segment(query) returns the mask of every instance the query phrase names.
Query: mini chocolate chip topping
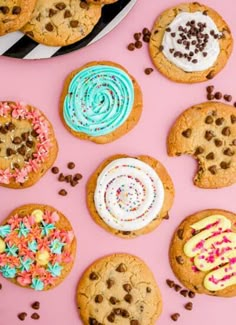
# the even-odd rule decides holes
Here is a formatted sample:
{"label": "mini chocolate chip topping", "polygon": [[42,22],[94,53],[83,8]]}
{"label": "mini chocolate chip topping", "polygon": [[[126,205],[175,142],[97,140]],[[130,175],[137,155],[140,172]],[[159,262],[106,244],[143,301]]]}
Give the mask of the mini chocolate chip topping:
{"label": "mini chocolate chip topping", "polygon": [[62,10],[66,8],[66,4],[62,2],[60,2],[55,5],[55,6],[58,10]]}
{"label": "mini chocolate chip topping", "polygon": [[135,44],[134,43],[130,43],[127,47],[129,51],[134,51],[135,49]]}
{"label": "mini chocolate chip topping", "polygon": [[206,87],[206,89],[208,93],[212,93],[213,92],[215,87],[213,86],[215,85],[210,85]]}
{"label": "mini chocolate chip topping", "polygon": [[173,281],[169,279],[166,280],[167,285],[171,288],[173,288],[175,284],[174,281]]}
{"label": "mini chocolate chip topping", "polygon": [[215,165],[213,165],[208,168],[208,169],[212,175],[215,175],[217,171],[217,166]]}
{"label": "mini chocolate chip topping", "polygon": [[134,43],[135,47],[135,48],[139,49],[142,48],[143,45],[141,41],[139,40]]}
{"label": "mini chocolate chip topping", "polygon": [[206,159],[208,160],[212,160],[216,157],[215,156],[213,152],[209,152],[211,153],[207,154]]}
{"label": "mini chocolate chip topping", "polygon": [[225,154],[223,155],[232,156],[234,155],[234,151],[229,148],[225,149],[223,153]]}
{"label": "mini chocolate chip topping", "polygon": [[132,286],[131,285],[127,283],[128,284],[124,284],[123,287],[124,290],[129,293],[132,289]]}
{"label": "mini chocolate chip topping", "polygon": [[17,137],[19,136],[15,137],[14,138],[12,141],[13,144],[21,144],[22,140],[21,137]]}
{"label": "mini chocolate chip topping", "polygon": [[79,26],[79,21],[77,20],[71,20],[70,22],[70,26],[73,28],[75,28]]}
{"label": "mini chocolate chip topping", "polygon": [[144,71],[146,75],[150,75],[154,70],[153,68],[146,68]]}
{"label": "mini chocolate chip topping", "polygon": [[232,96],[227,94],[224,95],[224,100],[228,102],[231,102],[232,100]]}
{"label": "mini chocolate chip topping", "polygon": [[183,288],[180,292],[181,295],[185,297],[189,296],[188,295],[188,290],[184,289]]}
{"label": "mini chocolate chip topping", "polygon": [[231,122],[232,124],[236,123],[236,115],[231,115],[230,119],[231,117]]}
{"label": "mini chocolate chip topping", "polygon": [[222,146],[223,142],[221,140],[217,139],[215,139],[214,142],[216,146],[217,147],[218,147]]}
{"label": "mini chocolate chip topping", "polygon": [[114,323],[115,319],[115,312],[114,314],[113,312],[109,314],[107,318],[108,321],[112,323]]}
{"label": "mini chocolate chip topping", "polygon": [[21,12],[21,7],[19,6],[14,6],[12,10],[12,14],[15,15],[19,15]]}
{"label": "mini chocolate chip topping", "polygon": [[192,291],[188,291],[190,292],[188,294],[189,298],[194,298],[196,294]]}
{"label": "mini chocolate chip topping", "polygon": [[66,190],[64,189],[62,189],[57,193],[62,196],[66,196],[68,194]]}
{"label": "mini chocolate chip topping", "polygon": [[72,15],[70,11],[71,10],[65,10],[64,14],[64,18],[70,18]]}
{"label": "mini chocolate chip topping", "polygon": [[40,316],[39,314],[35,312],[35,314],[34,312],[31,316],[32,319],[37,320],[41,317]]}
{"label": "mini chocolate chip topping", "polygon": [[147,287],[146,290],[147,293],[151,293],[152,291],[153,290],[149,287]]}
{"label": "mini chocolate chip topping", "polygon": [[189,128],[185,130],[182,132],[182,135],[186,138],[190,138],[192,133],[192,130]]}
{"label": "mini chocolate chip topping", "polygon": [[219,92],[216,92],[214,96],[215,96],[215,99],[220,100],[222,97],[223,96],[221,92],[217,91]]}
{"label": "mini chocolate chip topping", "polygon": [[53,174],[58,174],[59,172],[59,168],[55,166],[54,167],[53,166],[51,170]]}
{"label": "mini chocolate chip topping", "polygon": [[129,318],[130,316],[129,312],[127,310],[123,309],[121,312],[121,316],[124,318]]}
{"label": "mini chocolate chip topping", "polygon": [[229,136],[231,133],[231,131],[229,127],[224,127],[222,131],[222,134],[225,136]]}
{"label": "mini chocolate chip topping", "polygon": [[215,122],[217,126],[219,126],[223,124],[224,122],[224,118],[217,118]]}
{"label": "mini chocolate chip topping", "polygon": [[49,16],[50,18],[54,16],[57,12],[57,10],[50,8],[49,11]]}
{"label": "mini chocolate chip topping", "polygon": [[4,14],[8,14],[10,10],[8,6],[0,6],[0,11]]}
{"label": "mini chocolate chip topping", "polygon": [[186,303],[184,307],[186,308],[184,309],[191,311],[193,307],[193,303],[191,302],[187,302],[189,303]]}
{"label": "mini chocolate chip topping", "polygon": [[179,313],[175,313],[171,315],[171,319],[174,321],[177,321],[179,319],[180,315]]}
{"label": "mini chocolate chip topping", "polygon": [[126,272],[126,268],[125,264],[122,263],[120,264],[119,265],[116,269],[116,271],[122,273],[122,272]]}
{"label": "mini chocolate chip topping", "polygon": [[75,167],[75,163],[73,162],[69,162],[67,165],[68,169],[74,169]]}
{"label": "mini chocolate chip topping", "polygon": [[106,282],[108,290],[109,289],[115,284],[115,281],[111,279],[108,279]]}
{"label": "mini chocolate chip topping", "polygon": [[48,22],[45,26],[45,29],[50,32],[52,32],[54,29],[53,25],[49,22],[49,24]]}
{"label": "mini chocolate chip topping", "polygon": [[95,300],[96,303],[102,303],[103,299],[103,296],[101,295],[96,295]]}
{"label": "mini chocolate chip topping", "polygon": [[184,260],[182,256],[176,256],[176,259],[177,263],[182,265],[183,263],[184,265]]}
{"label": "mini chocolate chip topping", "polygon": [[114,314],[118,316],[121,315],[122,311],[122,309],[120,308],[117,308],[113,309],[113,312],[116,313]]}
{"label": "mini chocolate chip topping", "polygon": [[205,138],[208,142],[209,141],[214,137],[214,135],[212,131],[206,131],[205,134]]}
{"label": "mini chocolate chip topping", "polygon": [[177,292],[179,292],[182,288],[180,285],[176,284],[174,286],[174,290]]}
{"label": "mini chocolate chip topping", "polygon": [[205,123],[208,124],[212,124],[214,120],[213,120],[212,116],[207,116],[205,120]]}
{"label": "mini chocolate chip topping", "polygon": [[142,35],[140,32],[139,33],[135,33],[133,36],[136,41],[139,40],[140,40],[140,39]]}
{"label": "mini chocolate chip topping", "polygon": [[200,146],[196,148],[194,155],[197,155],[195,156],[202,154],[204,151],[203,147]]}
{"label": "mini chocolate chip topping", "polygon": [[20,313],[18,314],[18,318],[22,321],[24,321],[27,316],[27,313],[25,312]]}
{"label": "mini chocolate chip topping", "polygon": [[40,302],[36,301],[30,306],[34,309],[37,310],[40,308]]}
{"label": "mini chocolate chip topping", "polygon": [[130,304],[132,302],[133,298],[131,294],[127,294],[124,296],[124,300]]}
{"label": "mini chocolate chip topping", "polygon": [[90,272],[92,273],[89,275],[90,280],[97,280],[98,279],[98,275],[94,272]]}

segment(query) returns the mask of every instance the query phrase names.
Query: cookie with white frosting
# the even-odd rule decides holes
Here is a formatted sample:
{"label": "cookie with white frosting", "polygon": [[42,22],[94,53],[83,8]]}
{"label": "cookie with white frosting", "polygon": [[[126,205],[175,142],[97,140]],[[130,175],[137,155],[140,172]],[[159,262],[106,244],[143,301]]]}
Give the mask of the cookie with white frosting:
{"label": "cookie with white frosting", "polygon": [[96,261],[90,266],[89,266],[80,279],[76,295],[78,308],[84,325],[108,325],[112,323],[119,325],[154,325],[161,314],[162,308],[162,301],[161,294],[153,274],[144,261],[135,256],[122,253],[107,256]]}
{"label": "cookie with white frosting", "polygon": [[115,155],[104,161],[97,169],[90,178],[87,185],[87,202],[90,213],[96,223],[108,231],[123,238],[133,238],[140,235],[145,234],[155,229],[161,223],[162,219],[167,217],[170,209],[173,203],[174,195],[174,187],[171,179],[168,173],[162,164],[155,159],[148,156],[130,157],[126,155]]}
{"label": "cookie with white frosting", "polygon": [[232,51],[233,43],[232,35],[228,25],[217,12],[210,8],[197,2],[185,3],[169,9],[162,13],[157,19],[153,27],[150,42],[150,54],[154,64],[160,72],[168,78],[177,82],[192,83],[205,81],[211,79],[224,68]]}
{"label": "cookie with white frosting", "polygon": [[60,115],[64,125],[69,131],[73,135],[83,140],[89,140],[99,144],[102,144],[114,141],[127,133],[135,127],[141,117],[142,109],[142,92],[137,82],[133,76],[129,74],[127,70],[117,63],[105,61],[99,62],[91,62],[72,72],[67,78],[62,92],[60,106]]}
{"label": "cookie with white frosting", "polygon": [[34,204],[29,204],[20,207],[11,212],[9,216],[0,224],[0,274],[13,283],[26,288],[30,288],[39,291],[51,289],[60,284],[71,271],[74,261],[76,250],[76,241],[72,227],[67,218],[60,212],[54,208],[46,205]]}
{"label": "cookie with white frosting", "polygon": [[171,266],[175,274],[185,287],[194,292],[217,296],[226,297],[236,296],[236,223],[235,225],[236,216],[233,212],[215,209],[211,209],[198,212],[186,218],[178,227],[173,237],[170,247],[170,260]]}

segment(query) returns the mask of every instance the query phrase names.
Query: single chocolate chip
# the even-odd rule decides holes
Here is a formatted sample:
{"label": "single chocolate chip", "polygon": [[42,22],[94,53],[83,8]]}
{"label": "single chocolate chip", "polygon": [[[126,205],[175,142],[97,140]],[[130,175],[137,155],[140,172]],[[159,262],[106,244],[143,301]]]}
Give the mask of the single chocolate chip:
{"label": "single chocolate chip", "polygon": [[152,289],[150,287],[146,287],[146,291],[147,293],[151,293],[152,291]]}
{"label": "single chocolate chip", "polygon": [[19,15],[21,12],[21,7],[19,6],[14,6],[12,10],[12,14],[15,15]]}
{"label": "single chocolate chip", "polygon": [[205,120],[205,123],[208,124],[212,124],[214,120],[213,120],[212,116],[207,116]]}
{"label": "single chocolate chip", "polygon": [[182,132],[182,135],[187,138],[190,138],[192,133],[192,130],[190,128],[186,129],[186,130]]}
{"label": "single chocolate chip", "polygon": [[65,177],[62,172],[61,174],[60,172],[58,179],[58,181],[62,182],[65,181]]}
{"label": "single chocolate chip", "polygon": [[171,319],[174,321],[177,321],[179,319],[180,315],[179,313],[176,313],[171,315]]}
{"label": "single chocolate chip", "polygon": [[224,129],[223,127],[222,134],[225,136],[229,136],[231,133],[231,131],[229,127],[225,127]]}
{"label": "single chocolate chip", "polygon": [[51,170],[53,174],[58,174],[59,172],[59,168],[55,166],[54,167],[53,166]]}
{"label": "single chocolate chip", "polygon": [[89,325],[99,325],[98,321],[94,318],[90,317],[89,318]]}
{"label": "single chocolate chip", "polygon": [[141,36],[141,33],[135,33],[133,36],[136,41],[139,40],[140,40]]}
{"label": "single chocolate chip", "polygon": [[206,131],[205,134],[205,138],[208,142],[209,141],[214,137],[214,135],[212,131]]}
{"label": "single chocolate chip", "polygon": [[188,302],[188,303],[184,305],[186,306],[184,306],[186,310],[187,310],[191,311],[193,307],[193,306],[192,302]]}
{"label": "single chocolate chip", "polygon": [[65,177],[65,181],[68,183],[70,183],[72,179],[72,175],[68,175],[66,176]]}
{"label": "single chocolate chip", "polygon": [[34,309],[37,310],[40,308],[40,302],[36,301],[30,306]]}
{"label": "single chocolate chip", "polygon": [[20,165],[18,163],[14,163],[13,165],[14,169],[18,169],[19,170],[20,169]]}
{"label": "single chocolate chip", "polygon": [[32,319],[37,320],[41,317],[40,316],[39,314],[35,312],[35,314],[34,312],[31,316]]}
{"label": "single chocolate chip", "polygon": [[108,279],[106,282],[108,290],[109,289],[115,284],[115,281],[111,279]]}
{"label": "single chocolate chip", "polygon": [[64,14],[64,18],[70,18],[72,15],[70,11],[71,10],[65,10]]}
{"label": "single chocolate chip", "polygon": [[228,149],[225,149],[223,153],[225,154],[223,155],[232,156],[234,155],[234,150],[233,152],[230,148],[226,148]]}
{"label": "single chocolate chip", "polygon": [[23,312],[19,314],[18,313],[18,318],[22,321],[24,321],[27,316],[27,313]]}
{"label": "single chocolate chip", "polygon": [[217,126],[219,126],[223,124],[224,122],[224,118],[217,118],[215,122]]}
{"label": "single chocolate chip", "polygon": [[29,136],[29,132],[25,132],[21,134],[21,136],[22,140],[27,141]]}
{"label": "single chocolate chip", "polygon": [[231,115],[231,122],[232,124],[236,123],[236,116],[235,115]]}
{"label": "single chocolate chip", "polygon": [[72,179],[70,182],[70,184],[73,188],[74,187],[78,185],[78,181],[76,181]]}
{"label": "single chocolate chip", "polygon": [[159,46],[159,50],[161,53],[164,49],[164,46],[162,45]]}
{"label": "single chocolate chip", "polygon": [[68,169],[74,169],[75,167],[75,163],[73,162],[69,162],[67,165]]}
{"label": "single chocolate chip", "polygon": [[7,148],[6,151],[7,156],[9,157],[15,154],[17,152],[15,150],[11,148]]}
{"label": "single chocolate chip", "polygon": [[134,43],[134,44],[137,49],[143,48],[142,47],[143,45],[141,41],[139,41],[139,40]]}
{"label": "single chocolate chip", "polygon": [[146,75],[150,75],[154,70],[153,68],[146,68],[144,71]]}
{"label": "single chocolate chip", "polygon": [[26,146],[29,148],[33,148],[34,144],[34,142],[29,140],[26,141]]}
{"label": "single chocolate chip", "polygon": [[143,35],[150,35],[151,33],[149,29],[145,27],[145,29],[144,27],[142,31]]}
{"label": "single chocolate chip", "polygon": [[222,97],[223,96],[221,92],[216,92],[214,96],[215,96],[215,99],[220,100]]}
{"label": "single chocolate chip", "polygon": [[129,318],[130,316],[129,312],[127,310],[123,309],[121,312],[121,316],[124,318]]}
{"label": "single chocolate chip", "polygon": [[10,10],[8,6],[2,6],[1,5],[0,10],[3,14],[8,14]]}
{"label": "single chocolate chip", "polygon": [[80,1],[80,7],[83,9],[88,9],[89,7],[89,6],[86,2],[82,1]]}
{"label": "single chocolate chip", "polygon": [[184,264],[184,260],[182,256],[176,256],[176,259],[177,263],[181,265]]}
{"label": "single chocolate chip", "polygon": [[232,145],[236,146],[236,140],[235,138],[232,142]]}
{"label": "single chocolate chip", "polygon": [[98,275],[94,272],[91,272],[89,276],[89,279],[93,281],[98,279]]}
{"label": "single chocolate chip", "polygon": [[13,137],[15,138],[11,141],[15,144],[19,144],[23,141],[22,140],[21,138],[17,136],[18,137]]}
{"label": "single chocolate chip", "polygon": [[232,96],[227,94],[224,95],[224,100],[228,102],[231,102],[232,100]]}
{"label": "single chocolate chip", "polygon": [[6,125],[7,130],[11,131],[15,130],[16,127],[14,126],[16,125],[11,122]]}
{"label": "single chocolate chip", "polygon": [[125,264],[122,263],[120,264],[119,265],[116,269],[117,272],[121,272],[121,273],[126,271],[126,267]]}
{"label": "single chocolate chip", "polygon": [[55,7],[59,10],[64,10],[66,8],[66,4],[62,2],[60,2],[56,4]]}
{"label": "single chocolate chip", "polygon": [[83,176],[79,173],[76,173],[73,178],[73,180],[77,181],[81,180]]}
{"label": "single chocolate chip", "polygon": [[108,321],[112,323],[114,323],[115,319],[115,315],[113,312],[109,314],[107,318]]}
{"label": "single chocolate chip", "polygon": [[52,24],[50,22],[45,25],[45,29],[50,32],[53,31],[54,28]]}
{"label": "single chocolate chip", "polygon": [[177,293],[178,292],[181,290],[181,286],[177,284],[174,285],[174,289]]}
{"label": "single chocolate chip", "polygon": [[64,189],[62,189],[57,193],[62,196],[66,196],[67,195],[67,191]]}
{"label": "single chocolate chip", "polygon": [[207,10],[205,10],[201,13],[204,15],[207,15]]}
{"label": "single chocolate chip", "polygon": [[206,159],[209,160],[213,160],[215,157],[214,153],[212,152],[210,152],[210,153],[206,155]]}
{"label": "single chocolate chip", "polygon": [[187,297],[188,293],[188,290],[184,289],[180,291],[180,294],[185,297]]}
{"label": "single chocolate chip", "polygon": [[228,169],[230,165],[229,163],[223,161],[223,162],[220,163],[220,167],[223,169]]}
{"label": "single chocolate chip", "polygon": [[194,298],[195,297],[195,293],[193,291],[189,291],[188,295],[190,299],[191,298]]}
{"label": "single chocolate chip", "polygon": [[116,313],[114,314],[118,316],[121,315],[122,311],[122,309],[120,308],[117,308],[113,309],[113,312]]}
{"label": "single chocolate chip", "polygon": [[137,320],[131,320],[130,323],[130,325],[140,325],[139,321]]}
{"label": "single chocolate chip", "polygon": [[0,282],[0,291],[2,288],[2,284]]}
{"label": "single chocolate chip", "polygon": [[57,15],[57,10],[50,8],[49,11],[49,17],[53,17],[56,13]]}
{"label": "single chocolate chip", "polygon": [[195,156],[202,154],[204,151],[204,149],[203,148],[199,146],[200,147],[197,147],[194,153]]}
{"label": "single chocolate chip", "polygon": [[218,147],[222,146],[223,142],[221,140],[217,139],[215,139],[214,142],[216,146],[217,147]]}
{"label": "single chocolate chip", "polygon": [[175,285],[174,281],[173,281],[169,279],[166,280],[167,285],[171,288],[173,288]]}
{"label": "single chocolate chip", "polygon": [[23,145],[21,147],[17,149],[17,151],[20,155],[24,156],[26,152],[26,147],[27,146]]}
{"label": "single chocolate chip", "polygon": [[135,49],[135,44],[134,43],[130,43],[127,47],[129,51],[134,51]]}
{"label": "single chocolate chip", "polygon": [[150,41],[150,35],[147,34],[143,36],[143,41],[147,43],[151,42]]}
{"label": "single chocolate chip", "polygon": [[79,23],[79,21],[77,20],[72,20],[70,21],[70,25],[73,29],[74,28],[78,27]]}
{"label": "single chocolate chip", "polygon": [[129,293],[132,289],[132,286],[131,285],[127,283],[128,284],[124,284],[123,287],[124,290]]}
{"label": "single chocolate chip", "polygon": [[95,300],[96,303],[102,303],[103,299],[103,296],[101,295],[96,295]]}
{"label": "single chocolate chip", "polygon": [[169,220],[169,217],[170,219],[168,212],[163,218],[163,219],[168,220]]}
{"label": "single chocolate chip", "polygon": [[3,134],[7,134],[8,130],[7,131],[6,127],[2,126],[0,128],[0,133]]}
{"label": "single chocolate chip", "polygon": [[122,234],[126,236],[130,235],[131,233],[131,231],[122,231]]}
{"label": "single chocolate chip", "polygon": [[129,303],[131,303],[133,299],[132,295],[131,294],[127,294],[124,296],[124,300]]}
{"label": "single chocolate chip", "polygon": [[117,299],[116,298],[112,296],[112,298],[111,296],[109,300],[112,305],[115,305],[117,303]]}
{"label": "single chocolate chip", "polygon": [[214,71],[211,71],[207,74],[206,78],[209,79],[209,80],[214,78]]}
{"label": "single chocolate chip", "polygon": [[212,93],[214,90],[214,86],[213,85],[209,85],[209,87],[208,85],[206,89],[208,93]]}
{"label": "single chocolate chip", "polygon": [[214,94],[210,93],[207,94],[207,99],[209,100],[213,100],[214,98]]}
{"label": "single chocolate chip", "polygon": [[210,174],[215,175],[217,171],[217,169],[216,165],[213,165],[208,168],[208,170],[212,173]]}

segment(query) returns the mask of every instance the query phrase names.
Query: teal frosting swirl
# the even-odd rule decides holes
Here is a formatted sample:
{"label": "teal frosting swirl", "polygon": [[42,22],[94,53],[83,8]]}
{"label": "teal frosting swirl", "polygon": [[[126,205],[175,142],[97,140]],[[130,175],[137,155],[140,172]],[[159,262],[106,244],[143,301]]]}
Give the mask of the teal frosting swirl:
{"label": "teal frosting swirl", "polygon": [[53,265],[49,263],[48,264],[48,270],[52,275],[53,277],[57,277],[61,275],[62,268],[63,267],[58,264],[60,263],[56,263]]}
{"label": "teal frosting swirl", "polygon": [[33,277],[31,286],[34,290],[39,291],[40,291],[44,289],[44,285],[42,281],[41,280],[37,278],[34,278]]}
{"label": "teal frosting swirl", "polygon": [[8,235],[10,234],[11,230],[11,229],[10,225],[3,225],[5,226],[0,226],[0,237],[4,238]]}
{"label": "teal frosting swirl", "polygon": [[133,106],[134,100],[134,89],[132,81],[128,74],[121,69],[112,66],[100,65],[96,65],[84,69],[75,75],[70,84],[69,87],[67,96],[65,97],[63,114],[66,123],[71,129],[77,132],[81,132],[94,137],[105,135],[112,132],[124,123],[128,118]]}
{"label": "teal frosting swirl", "polygon": [[16,269],[15,267],[11,267],[7,265],[0,267],[0,272],[2,273],[3,277],[8,278],[15,278],[16,274]]}

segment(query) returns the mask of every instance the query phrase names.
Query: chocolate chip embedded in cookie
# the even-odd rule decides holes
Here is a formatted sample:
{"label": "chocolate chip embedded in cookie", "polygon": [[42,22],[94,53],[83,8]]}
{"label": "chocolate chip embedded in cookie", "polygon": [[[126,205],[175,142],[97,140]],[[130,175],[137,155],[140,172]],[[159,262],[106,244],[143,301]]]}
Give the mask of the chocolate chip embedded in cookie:
{"label": "chocolate chip embedded in cookie", "polygon": [[[121,325],[125,324],[136,325],[146,324],[151,325],[155,324],[162,311],[162,302],[161,295],[156,283],[154,276],[145,263],[137,257],[127,254],[114,254],[98,260],[93,263],[84,273],[79,282],[77,290],[77,303],[83,323],[87,325],[96,324],[96,325],[113,323]],[[122,264],[122,272],[118,271]],[[98,276],[91,278],[91,274]],[[112,282],[112,286],[107,284]]]}
{"label": "chocolate chip embedded in cookie", "polygon": [[22,31],[27,35],[39,43],[52,46],[64,46],[75,43],[88,35],[97,23],[101,16],[101,6],[86,3],[80,0],[66,0],[62,1],[48,0],[38,0],[30,21],[23,27]]}
{"label": "chocolate chip embedded in cookie", "polygon": [[172,8],[166,10],[159,16],[154,24],[150,40],[150,54],[154,64],[163,75],[172,80],[178,82],[192,83],[205,81],[211,79],[223,69],[232,51],[233,45],[233,40],[230,29],[226,23],[218,13],[210,8],[197,2],[184,3]]}
{"label": "chocolate chip embedded in cookie", "polygon": [[199,187],[206,188],[216,188],[225,187],[236,183],[236,124],[234,123],[235,111],[234,107],[222,103],[214,102],[206,102],[192,107],[186,110],[180,115],[170,131],[167,142],[169,156],[178,156],[182,154],[187,154],[193,156],[198,162],[199,166],[198,171],[194,179],[194,184]]}
{"label": "chocolate chip embedded in cookie", "polygon": [[[235,221],[236,215],[230,212],[222,210],[205,210],[196,213],[186,218],[179,226],[173,236],[169,253],[171,266],[175,274],[185,287],[191,290],[189,293],[190,298],[194,297],[195,293],[202,293],[215,296],[227,297],[236,296],[236,252],[235,248],[236,242],[236,228]],[[181,256],[182,263],[177,262]],[[181,230],[181,236],[178,235]]]}
{"label": "chocolate chip embedded in cookie", "polygon": [[43,113],[37,109],[29,105],[23,103],[9,102],[0,102],[0,185],[2,186],[14,188],[23,188],[31,186],[39,180],[53,164],[56,158],[58,149],[57,144],[52,126]]}
{"label": "chocolate chip embedded in cookie", "polygon": [[127,239],[148,233],[156,228],[167,215],[173,203],[174,197],[174,187],[171,179],[168,173],[162,164],[153,158],[148,156],[131,157],[124,155],[115,155],[104,161],[97,169],[90,178],[87,185],[87,204],[91,215],[97,224],[113,234]]}
{"label": "chocolate chip embedded in cookie", "polygon": [[24,26],[29,20],[34,9],[36,2],[36,0],[14,0],[8,1],[1,1],[0,4],[0,36],[5,34],[11,32],[18,30]]}
{"label": "chocolate chip embedded in cookie", "polygon": [[[9,280],[13,283],[27,288],[31,288],[37,291],[52,289],[63,281],[70,271],[73,265],[76,251],[76,240],[71,225],[65,216],[54,208],[49,206],[36,204],[28,204],[20,207],[14,210],[0,225],[0,271],[1,275]],[[33,308],[39,309],[39,303],[33,305]]]}

